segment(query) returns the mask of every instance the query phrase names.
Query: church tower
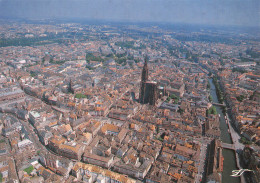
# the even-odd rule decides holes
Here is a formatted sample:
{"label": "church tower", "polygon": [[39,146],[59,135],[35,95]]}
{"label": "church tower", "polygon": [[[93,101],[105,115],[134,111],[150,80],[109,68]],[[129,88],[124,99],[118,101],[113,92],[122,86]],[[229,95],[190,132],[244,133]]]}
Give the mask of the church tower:
{"label": "church tower", "polygon": [[145,61],[142,72],[141,79],[140,89],[139,100],[140,103],[145,104],[155,105],[158,98],[158,86],[157,82],[151,81],[148,80],[148,66],[147,61],[148,63],[148,58],[146,55],[145,60]]}
{"label": "church tower", "polygon": [[74,93],[73,89],[73,85],[72,80],[71,78],[68,86],[68,92],[70,93]]}
{"label": "church tower", "polygon": [[144,82],[148,81],[148,67],[147,63],[148,59],[148,56],[146,56],[145,59],[145,61],[142,72],[141,82]]}
{"label": "church tower", "polygon": [[141,83],[140,90],[139,99],[140,101],[138,102],[142,103],[145,103],[145,91],[146,83],[148,80],[148,66],[147,62],[148,60],[148,56],[145,57],[145,62],[143,68],[141,78]]}

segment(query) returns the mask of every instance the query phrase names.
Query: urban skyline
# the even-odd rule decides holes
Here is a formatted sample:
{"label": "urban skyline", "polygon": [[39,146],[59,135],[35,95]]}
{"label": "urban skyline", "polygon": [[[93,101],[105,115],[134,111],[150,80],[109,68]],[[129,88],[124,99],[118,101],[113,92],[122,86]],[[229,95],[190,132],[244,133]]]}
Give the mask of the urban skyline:
{"label": "urban skyline", "polygon": [[210,1],[206,0],[200,0],[196,1],[190,0],[176,0],[172,1],[166,0],[145,0],[141,1],[135,0],[100,0],[94,1],[88,0],[86,1],[78,0],[22,0],[24,1],[15,0],[0,0],[0,17],[7,18],[47,19],[45,18],[60,19],[78,19],[76,18],[94,20],[118,21],[129,22],[154,22],[177,23],[212,25],[228,25],[251,26],[259,28],[260,24],[259,17],[259,1],[255,0],[230,0],[226,1],[220,0],[214,0]]}

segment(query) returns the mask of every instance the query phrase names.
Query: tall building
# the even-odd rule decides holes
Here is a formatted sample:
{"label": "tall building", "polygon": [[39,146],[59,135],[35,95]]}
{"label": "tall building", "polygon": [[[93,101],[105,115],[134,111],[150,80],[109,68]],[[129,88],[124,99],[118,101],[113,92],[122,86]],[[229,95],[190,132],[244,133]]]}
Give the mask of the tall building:
{"label": "tall building", "polygon": [[140,103],[145,104],[149,103],[151,105],[155,105],[156,102],[158,98],[158,85],[157,83],[152,81],[148,81],[148,58],[146,55],[145,60],[145,62],[143,68],[141,78],[140,88],[139,101]]}
{"label": "tall building", "polygon": [[70,79],[70,81],[68,85],[68,92],[74,93],[73,90],[73,86],[72,79]]}
{"label": "tall building", "polygon": [[140,92],[139,99],[140,103],[144,103],[145,98],[144,94],[145,94],[146,81],[148,80],[148,67],[147,63],[148,59],[146,55],[145,60],[145,62],[143,68],[141,77]]}

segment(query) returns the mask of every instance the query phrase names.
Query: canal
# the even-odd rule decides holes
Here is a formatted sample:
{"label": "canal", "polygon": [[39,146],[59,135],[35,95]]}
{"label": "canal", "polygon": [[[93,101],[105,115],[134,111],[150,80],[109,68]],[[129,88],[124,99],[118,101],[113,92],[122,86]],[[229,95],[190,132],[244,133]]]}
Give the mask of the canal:
{"label": "canal", "polygon": [[[231,150],[223,149],[224,162],[223,166],[222,181],[224,183],[240,183],[240,179],[235,177],[229,176],[232,174],[232,170],[237,170],[235,154],[235,152]],[[225,121],[224,114],[223,116],[222,110],[220,106],[215,106],[218,113],[219,115],[220,113],[220,122],[221,138],[222,142],[227,143],[232,143],[232,140],[230,135],[228,131],[228,126]],[[216,89],[212,79],[209,79],[210,87],[210,94],[212,97],[214,103],[219,103],[216,92]]]}

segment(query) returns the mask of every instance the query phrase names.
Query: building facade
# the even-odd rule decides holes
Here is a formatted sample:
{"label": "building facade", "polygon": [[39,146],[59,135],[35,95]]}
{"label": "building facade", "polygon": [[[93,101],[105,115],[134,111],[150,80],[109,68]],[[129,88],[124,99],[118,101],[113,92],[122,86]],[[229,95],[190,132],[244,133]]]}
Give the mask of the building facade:
{"label": "building facade", "polygon": [[155,105],[156,102],[158,98],[158,86],[157,82],[149,81],[148,80],[148,67],[147,60],[148,62],[148,58],[146,55],[145,60],[145,61],[142,72],[141,79],[140,89],[139,100],[140,103],[145,104]]}

